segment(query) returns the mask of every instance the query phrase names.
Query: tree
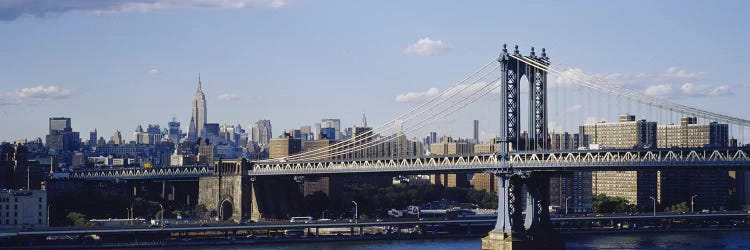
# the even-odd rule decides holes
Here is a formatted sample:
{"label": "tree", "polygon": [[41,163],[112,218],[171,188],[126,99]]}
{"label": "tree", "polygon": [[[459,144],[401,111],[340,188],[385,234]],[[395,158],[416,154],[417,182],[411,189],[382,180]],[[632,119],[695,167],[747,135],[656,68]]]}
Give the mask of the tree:
{"label": "tree", "polygon": [[686,202],[681,202],[683,203],[676,204],[669,207],[665,209],[668,213],[669,211],[673,212],[686,212],[690,211],[690,206],[689,208]]}
{"label": "tree", "polygon": [[635,205],[631,204],[626,198],[620,197],[614,196],[614,197],[601,194],[598,194],[593,196],[592,208],[593,212],[598,213],[618,213],[635,212],[636,208]]}
{"label": "tree", "polygon": [[69,212],[66,217],[74,226],[78,227],[85,226],[88,224],[88,220],[85,215],[80,213],[74,212]]}
{"label": "tree", "polygon": [[193,216],[203,219],[205,218],[208,212],[208,210],[204,204],[197,204],[193,210]]}

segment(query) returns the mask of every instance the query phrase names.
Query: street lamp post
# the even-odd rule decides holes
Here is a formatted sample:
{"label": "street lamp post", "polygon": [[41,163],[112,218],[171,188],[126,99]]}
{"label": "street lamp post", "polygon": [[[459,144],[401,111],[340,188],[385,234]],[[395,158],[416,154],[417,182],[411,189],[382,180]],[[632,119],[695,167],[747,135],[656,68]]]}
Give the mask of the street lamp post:
{"label": "street lamp post", "polygon": [[358,205],[356,201],[352,201],[352,203],[353,203],[355,207],[355,211],[354,216],[355,223],[358,223]]}
{"label": "street lamp post", "polygon": [[568,200],[572,198],[573,197],[568,196],[570,197],[566,197],[565,200],[565,213],[567,216],[568,212]]}
{"label": "street lamp post", "polygon": [[653,216],[657,215],[656,214],[656,201],[654,197],[653,196],[649,196],[649,198],[653,200]]}
{"label": "street lamp post", "polygon": [[47,207],[47,227],[51,226],[50,225],[50,210],[51,204],[48,204]]}
{"label": "street lamp post", "polygon": [[161,216],[159,223],[160,221],[160,225],[163,230],[164,227],[164,216],[163,212],[164,214],[164,209],[161,203],[159,203]]}
{"label": "street lamp post", "polygon": [[694,198],[698,196],[697,193],[696,195],[692,195],[691,198],[691,213],[695,212],[694,211]]}

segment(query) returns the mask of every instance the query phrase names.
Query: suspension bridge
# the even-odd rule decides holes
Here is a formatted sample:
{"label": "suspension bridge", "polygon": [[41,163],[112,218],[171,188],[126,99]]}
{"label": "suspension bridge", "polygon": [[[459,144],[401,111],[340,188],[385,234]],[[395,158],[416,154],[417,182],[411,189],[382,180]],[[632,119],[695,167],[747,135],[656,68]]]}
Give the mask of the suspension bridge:
{"label": "suspension bridge", "polygon": [[[750,169],[750,147],[742,145],[745,141],[744,131],[750,120],[682,104],[625,87],[621,84],[561,63],[552,63],[544,48],[538,57],[533,47],[528,55],[521,55],[517,46],[510,52],[504,44],[499,58],[491,60],[447,89],[376,128],[365,128],[350,139],[335,142],[325,147],[279,158],[251,161],[242,170],[233,172],[246,176],[305,176],[346,174],[390,173],[399,174],[456,173],[494,173],[498,178],[499,195],[498,217],[495,230],[482,243],[489,248],[517,248],[518,241],[530,246],[556,247],[552,242],[559,242],[551,231],[548,209],[549,173],[563,171],[616,171],[680,169],[688,171],[713,169],[730,170]],[[417,134],[463,110],[475,108],[481,99],[499,97],[499,135],[495,141],[497,148],[495,153],[448,155],[412,155],[397,153],[384,154],[379,147],[404,138],[407,134]],[[638,134],[638,142],[614,148],[559,147],[553,144],[550,130],[579,132],[578,145],[594,144],[579,127],[589,117],[589,124],[601,124],[595,119],[624,113],[638,115],[642,120],[627,120],[633,123],[650,123],[652,133]],[[139,170],[127,169],[88,170],[71,173],[70,178],[80,179],[177,178],[216,175],[217,169],[198,166],[180,168]],[[672,138],[660,138],[656,133],[658,124],[672,124],[684,117],[692,119],[691,124],[725,124],[712,126],[724,137],[700,143],[688,133],[678,133]],[[553,76],[558,81],[548,82],[548,76]],[[570,112],[571,107],[578,107],[577,112]]]}

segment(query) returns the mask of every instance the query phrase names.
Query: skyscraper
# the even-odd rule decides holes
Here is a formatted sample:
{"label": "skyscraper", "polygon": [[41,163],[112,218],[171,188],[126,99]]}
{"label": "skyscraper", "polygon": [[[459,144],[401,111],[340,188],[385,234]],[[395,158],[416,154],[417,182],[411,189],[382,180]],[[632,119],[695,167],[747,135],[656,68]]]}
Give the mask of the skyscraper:
{"label": "skyscraper", "polygon": [[121,132],[118,130],[113,134],[112,139],[113,144],[118,145],[119,145],[123,144]]}
{"label": "skyscraper", "polygon": [[341,125],[340,127],[341,122],[340,119],[322,119],[321,124],[321,128],[334,128],[335,132],[335,138],[327,138],[329,139],[340,140],[341,138]]}
{"label": "skyscraper", "polygon": [[272,129],[271,125],[270,120],[260,120],[252,125],[251,137],[253,142],[254,142],[263,148],[268,148],[269,142],[272,137]]}
{"label": "skyscraper", "polygon": [[479,143],[479,122],[478,120],[474,120],[473,123],[473,135],[474,143]]}
{"label": "skyscraper", "polygon": [[319,123],[315,123],[313,127],[313,131],[312,131],[314,138],[312,139],[316,140],[320,140],[321,128],[321,124]]}
{"label": "skyscraper", "polygon": [[202,90],[202,83],[199,75],[198,87],[197,91],[194,96],[192,104],[192,115],[190,127],[191,130],[188,133],[188,139],[192,141],[202,136],[201,133],[203,132],[204,126],[207,120],[207,112],[205,96]]}
{"label": "skyscraper", "polygon": [[168,128],[169,126],[168,133],[169,139],[176,143],[177,143],[181,140],[182,132],[180,129],[180,122],[179,122],[173,117],[172,121],[168,122]]}
{"label": "skyscraper", "polygon": [[97,130],[95,129],[91,131],[90,130],[89,139],[87,142],[88,146],[91,147],[95,147],[97,144],[97,137],[98,139]]}
{"label": "skyscraper", "polygon": [[71,118],[65,117],[51,117],[49,120],[49,133],[46,137],[46,144],[50,152],[54,152],[59,153],[65,151],[70,151],[75,150],[80,143],[80,136],[78,132],[73,132],[71,126]]}
{"label": "skyscraper", "polygon": [[71,123],[71,119],[67,117],[50,117],[49,120],[49,134],[53,134],[55,131],[60,132],[72,132]]}

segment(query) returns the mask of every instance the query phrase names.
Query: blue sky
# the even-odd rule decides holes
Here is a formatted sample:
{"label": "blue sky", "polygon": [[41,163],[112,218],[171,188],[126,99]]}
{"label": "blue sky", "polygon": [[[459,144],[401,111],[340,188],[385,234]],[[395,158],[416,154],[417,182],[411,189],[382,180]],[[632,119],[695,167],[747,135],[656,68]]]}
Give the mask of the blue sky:
{"label": "blue sky", "polygon": [[[430,88],[444,89],[496,56],[502,43],[519,44],[525,53],[530,46],[546,47],[550,58],[677,102],[747,118],[750,113],[744,106],[750,84],[742,74],[748,69],[750,34],[746,26],[748,3],[741,1],[575,1],[571,2],[515,1],[403,1],[205,0],[30,1],[22,0],[0,1],[0,142],[45,135],[48,116],[72,116],[74,130],[84,132],[96,127],[106,140],[117,128],[127,137],[140,124],[157,123],[164,127],[173,115],[182,122],[184,131],[190,118],[190,103],[197,84],[197,75],[201,73],[207,98],[209,122],[239,124],[246,128],[257,119],[270,119],[277,135],[283,130],[319,122],[321,118],[342,118],[342,125],[357,124],[365,111],[370,124],[380,124],[417,104]],[[470,136],[471,119],[480,119],[485,135],[494,135],[497,109],[490,101],[434,129],[458,136]],[[397,96],[412,92],[411,98]]]}

